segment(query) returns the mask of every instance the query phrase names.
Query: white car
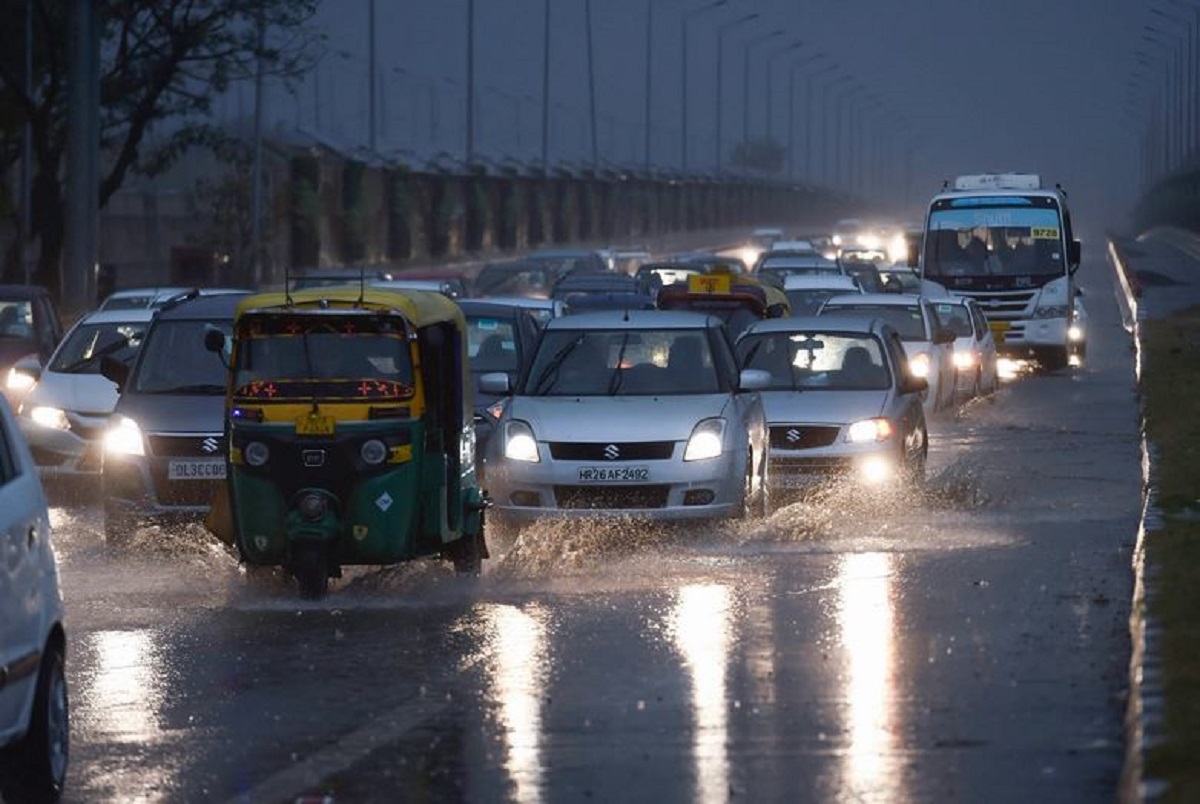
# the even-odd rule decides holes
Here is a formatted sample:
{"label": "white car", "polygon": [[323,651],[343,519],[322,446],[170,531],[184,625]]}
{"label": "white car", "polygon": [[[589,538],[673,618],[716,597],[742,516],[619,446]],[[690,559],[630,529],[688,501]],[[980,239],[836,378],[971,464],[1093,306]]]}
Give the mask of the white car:
{"label": "white car", "polygon": [[998,356],[994,337],[978,304],[973,298],[951,296],[932,299],[935,311],[943,325],[955,333],[954,360],[957,376],[956,392],[967,399],[994,392],[998,385]]}
{"label": "white car", "polygon": [[[530,366],[506,404],[488,448],[488,491],[494,503],[491,514],[513,524],[548,516],[635,516],[659,521],[736,517],[749,513],[765,514],[768,507],[768,440],[762,400],[756,390],[770,380],[762,371],[739,372],[728,334],[718,318],[692,312],[636,310],[586,313],[553,320],[544,329]],[[506,393],[510,385],[506,374],[487,374],[479,380],[483,392]]]}
{"label": "white car", "polygon": [[787,296],[793,317],[815,315],[822,304],[830,298],[837,295],[861,293],[861,289],[851,277],[843,275],[817,275],[797,274],[784,277],[783,290]]}
{"label": "white car", "polygon": [[102,438],[118,398],[117,386],[101,374],[101,364],[104,358],[116,359],[127,365],[132,361],[156,311],[148,307],[94,312],[84,317],[68,332],[39,374],[37,381],[23,401],[18,419],[21,430],[29,444],[42,479],[82,476],[100,477],[102,466]]}
{"label": "white car", "polygon": [[879,318],[890,324],[899,334],[905,348],[912,374],[925,379],[929,386],[924,402],[926,412],[931,413],[953,406],[956,386],[956,372],[953,356],[954,334],[943,327],[928,297],[913,294],[865,293],[830,297],[822,306],[817,314]]}
{"label": "white car", "polygon": [[8,404],[0,399],[0,617],[0,793],[6,802],[53,801],[61,795],[67,771],[69,739],[68,699],[65,671],[65,635],[56,561],[51,542],[50,521],[45,497],[29,449],[20,435]]}

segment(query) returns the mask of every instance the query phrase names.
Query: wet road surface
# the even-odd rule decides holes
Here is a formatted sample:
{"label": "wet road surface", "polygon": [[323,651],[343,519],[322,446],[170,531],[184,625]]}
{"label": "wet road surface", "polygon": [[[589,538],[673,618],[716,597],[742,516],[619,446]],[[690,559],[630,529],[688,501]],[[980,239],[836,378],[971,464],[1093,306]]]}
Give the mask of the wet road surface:
{"label": "wet road surface", "polygon": [[1110,292],[1108,271],[1097,252],[1084,268],[1092,326],[1087,363],[1079,368],[1015,378],[993,396],[931,418],[930,488],[920,499],[875,499],[858,492],[797,502],[758,522],[662,530],[632,523],[597,526],[550,524],[494,542],[483,578],[464,580],[436,561],[348,573],[322,602],[299,602],[283,579],[246,578],[230,555],[198,530],[141,532],[131,547],[106,549],[96,500],[73,500],[54,511],[67,615],[74,738],[67,801],[291,801],[324,793],[339,801],[777,801],[1110,800],[1115,794],[1123,753],[1121,725],[1128,668],[1129,563],[1140,501],[1141,470],[1131,353]]}

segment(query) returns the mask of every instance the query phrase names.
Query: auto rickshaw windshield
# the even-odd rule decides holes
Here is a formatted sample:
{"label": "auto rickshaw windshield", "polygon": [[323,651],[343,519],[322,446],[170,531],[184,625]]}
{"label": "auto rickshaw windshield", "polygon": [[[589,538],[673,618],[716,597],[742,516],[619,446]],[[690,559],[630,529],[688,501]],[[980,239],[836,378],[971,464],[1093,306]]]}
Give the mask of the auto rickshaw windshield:
{"label": "auto rickshaw windshield", "polygon": [[406,331],[401,325],[382,317],[347,316],[343,317],[324,315],[249,322],[242,325],[234,367],[234,389],[237,396],[259,396],[257,388],[272,397],[305,396],[315,393],[319,384],[321,396],[411,396],[413,391],[413,368]]}

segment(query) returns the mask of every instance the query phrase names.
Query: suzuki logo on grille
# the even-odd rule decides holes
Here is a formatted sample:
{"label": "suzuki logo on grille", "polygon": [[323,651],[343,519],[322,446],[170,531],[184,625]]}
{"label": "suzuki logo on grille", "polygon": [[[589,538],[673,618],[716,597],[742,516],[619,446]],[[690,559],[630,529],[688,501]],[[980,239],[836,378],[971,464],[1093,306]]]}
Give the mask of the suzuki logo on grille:
{"label": "suzuki logo on grille", "polygon": [[785,438],[790,443],[795,443],[801,440],[803,436],[803,431],[794,428],[786,431]]}
{"label": "suzuki logo on grille", "polygon": [[206,437],[201,443],[201,449],[205,452],[210,454],[215,453],[220,449],[220,442],[217,438],[211,437]]}
{"label": "suzuki logo on grille", "polygon": [[617,460],[620,456],[620,450],[618,446],[614,444],[609,444],[604,449],[604,456],[610,460]]}

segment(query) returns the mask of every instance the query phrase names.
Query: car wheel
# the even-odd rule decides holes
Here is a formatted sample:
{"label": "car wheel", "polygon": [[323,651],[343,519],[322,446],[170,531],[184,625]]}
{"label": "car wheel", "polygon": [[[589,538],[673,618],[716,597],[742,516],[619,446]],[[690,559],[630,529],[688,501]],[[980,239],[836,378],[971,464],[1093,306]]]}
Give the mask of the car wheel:
{"label": "car wheel", "polygon": [[482,533],[464,535],[447,550],[456,574],[478,576],[482,571],[482,562],[487,553],[484,537]]}
{"label": "car wheel", "polygon": [[15,745],[5,750],[3,771],[0,775],[0,790],[7,802],[53,802],[59,799],[63,791],[69,758],[69,708],[63,650],[57,647],[49,647],[43,657],[39,671],[30,726],[24,738]]}
{"label": "car wheel", "polygon": [[298,594],[302,599],[313,600],[323,598],[327,592],[329,575],[324,547],[320,544],[311,543],[294,545],[292,555],[291,572],[296,580]]}

